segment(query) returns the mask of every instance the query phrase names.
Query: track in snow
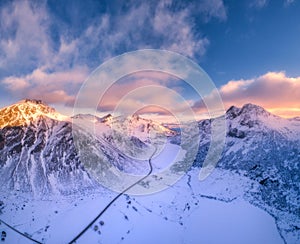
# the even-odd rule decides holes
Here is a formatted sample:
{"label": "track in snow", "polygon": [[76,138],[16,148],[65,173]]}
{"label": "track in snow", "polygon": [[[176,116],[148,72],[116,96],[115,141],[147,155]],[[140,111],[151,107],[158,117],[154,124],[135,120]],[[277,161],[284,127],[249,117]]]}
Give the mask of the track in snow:
{"label": "track in snow", "polygon": [[16,229],[2,220],[0,220],[0,223],[2,223],[12,230],[16,232],[26,238],[34,242],[35,243],[42,244],[42,243],[36,240],[21,232]]}
{"label": "track in snow", "polygon": [[150,176],[153,170],[152,164],[151,161],[152,158],[155,154],[157,150],[156,148],[148,161],[149,165],[149,171],[147,175],[143,177],[139,180],[138,181],[131,185],[120,193],[106,205],[106,207],[92,220],[79,234],[68,243],[71,244],[75,243],[97,220],[97,219],[101,217],[116,200],[123,195],[129,190],[133,187],[138,184],[144,180],[149,176]]}

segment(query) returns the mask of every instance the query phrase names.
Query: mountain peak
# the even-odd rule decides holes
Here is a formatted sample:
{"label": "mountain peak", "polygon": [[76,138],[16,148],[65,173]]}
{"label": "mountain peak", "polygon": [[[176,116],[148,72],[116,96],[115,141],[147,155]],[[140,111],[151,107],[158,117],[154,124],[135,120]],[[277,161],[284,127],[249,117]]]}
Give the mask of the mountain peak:
{"label": "mountain peak", "polygon": [[242,108],[239,108],[235,106],[231,106],[227,111],[226,113],[228,118],[231,119],[233,119],[239,116],[245,115],[248,117],[255,117],[260,116],[267,117],[271,114],[262,107],[261,106],[250,103],[243,105]]}
{"label": "mountain peak", "polygon": [[24,126],[28,125],[33,122],[39,118],[43,117],[47,117],[52,119],[61,121],[62,120],[66,120],[67,116],[62,115],[53,108],[47,105],[40,100],[30,99],[25,99],[2,109],[0,109],[0,128],[8,126]]}
{"label": "mountain peak", "polygon": [[261,106],[250,103],[248,103],[242,106],[244,107],[241,108],[241,112],[248,112],[253,111],[262,113],[266,113],[269,114],[269,112],[268,112],[262,107]]}
{"label": "mountain peak", "polygon": [[101,122],[103,122],[103,123],[111,121],[113,118],[114,117],[110,114],[107,115],[101,118]]}
{"label": "mountain peak", "polygon": [[26,103],[41,104],[46,105],[45,102],[44,104],[42,100],[32,99],[23,99],[25,100],[21,100],[20,103]]}
{"label": "mountain peak", "polygon": [[231,119],[233,119],[239,115],[240,110],[241,109],[235,106],[231,106],[227,111],[226,113],[228,118]]}

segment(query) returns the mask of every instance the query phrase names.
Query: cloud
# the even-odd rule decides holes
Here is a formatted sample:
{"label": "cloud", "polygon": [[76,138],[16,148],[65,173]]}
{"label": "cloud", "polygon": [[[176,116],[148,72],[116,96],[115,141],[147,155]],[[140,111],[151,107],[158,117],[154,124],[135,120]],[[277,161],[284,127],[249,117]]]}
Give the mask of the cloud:
{"label": "cloud", "polygon": [[191,7],[195,8],[195,11],[202,13],[205,21],[207,22],[213,18],[216,18],[222,21],[223,21],[227,20],[227,11],[223,1],[221,0],[207,0],[203,1],[199,1],[199,4]]}
{"label": "cloud", "polygon": [[[156,85],[151,85],[145,86],[138,87],[130,91],[115,104],[115,108],[112,111],[123,114],[133,114],[138,111],[145,113],[154,113],[158,114],[163,115],[173,114],[179,117],[184,117],[184,114],[188,114],[188,112],[191,108],[189,101],[187,101],[179,94],[175,92],[175,91],[164,86]],[[101,109],[101,103],[100,106]]]}
{"label": "cloud", "polygon": [[296,1],[294,0],[284,0],[284,4],[287,6],[288,6],[294,3]]}
{"label": "cloud", "polygon": [[77,91],[82,83],[86,78],[88,74],[88,69],[83,67],[76,67],[70,70],[51,73],[42,69],[36,69],[30,74],[18,77],[10,76],[2,80],[2,84],[6,87],[6,89],[18,97],[27,98],[38,98],[48,103],[70,102],[73,98],[74,90]]}
{"label": "cloud", "polygon": [[[209,40],[196,29],[195,17],[201,15],[206,19],[216,18],[224,20],[228,17],[222,0],[204,0],[189,3],[178,9],[173,6],[174,2],[169,0],[153,2],[135,1],[114,5],[114,11],[107,11],[90,19],[79,26],[75,20],[81,16],[74,17],[70,23],[66,23],[61,15],[59,19],[49,11],[49,7],[46,2],[37,3],[29,0],[14,1],[6,5],[1,9],[0,26],[1,37],[0,48],[2,54],[0,68],[6,69],[14,66],[26,71],[44,65],[55,67],[59,65],[69,66],[76,61],[77,65],[81,63],[94,65],[93,61],[99,65],[101,61],[121,53],[142,48],[160,48],[179,52],[190,57],[204,54],[209,44]],[[74,11],[79,15],[87,15],[78,11]],[[79,2],[75,7],[80,8]],[[66,11],[69,7],[65,5]]]}
{"label": "cloud", "polygon": [[[10,92],[12,96],[19,98],[26,96],[42,96],[46,102],[52,101],[72,104],[80,83],[84,81],[88,74],[105,60],[128,51],[146,48],[153,48],[171,50],[193,58],[205,55],[206,51],[209,46],[209,39],[202,34],[200,30],[196,28],[196,17],[202,16],[203,20],[207,22],[214,18],[224,21],[228,16],[222,0],[205,0],[190,2],[183,2],[179,8],[176,2],[171,0],[157,1],[131,1],[116,4],[109,2],[103,3],[108,7],[103,11],[94,11],[92,17],[83,11],[79,11],[84,3],[76,2],[73,7],[59,5],[63,10],[50,11],[52,7],[48,1],[39,2],[26,0],[8,2],[2,5],[0,11],[0,86]],[[60,11],[60,15],[55,12]],[[82,23],[78,22],[79,18]]]}
{"label": "cloud", "polygon": [[[255,0],[250,3],[250,7],[258,9],[260,9],[264,8],[268,6],[270,2],[269,0]],[[284,6],[288,6],[294,3],[296,1],[294,0],[283,0],[283,2]]]}
{"label": "cloud", "polygon": [[251,2],[250,6],[258,9],[261,9],[265,7],[269,4],[269,0],[253,0],[255,1]]}
{"label": "cloud", "polygon": [[[104,59],[123,53],[125,51],[130,51],[147,48],[164,49],[177,52],[190,57],[203,56],[208,48],[209,42],[208,38],[203,36],[196,28],[195,18],[193,17],[195,4],[191,4],[175,10],[173,6],[173,1],[158,1],[156,5],[152,2],[131,1],[125,11],[122,4],[116,9],[117,15],[112,15],[107,12],[105,16],[100,16],[87,30],[84,34],[85,38],[79,37],[79,44],[83,39],[89,43],[100,43],[99,49],[101,50],[100,57]],[[208,1],[200,1],[199,6],[203,6],[199,12],[206,15],[210,18],[225,18],[224,13],[220,14],[218,10],[208,6]],[[222,8],[219,3],[217,9]],[[88,45],[91,47],[94,45]]]}
{"label": "cloud", "polygon": [[[111,112],[115,110],[118,105],[120,110],[123,113],[131,113],[137,109],[143,109],[143,113],[147,112],[165,115],[167,110],[171,110],[174,112],[179,113],[186,110],[186,104],[182,104],[183,98],[188,103],[192,104],[192,102],[183,97],[180,99],[181,93],[176,85],[178,83],[178,79],[162,72],[146,71],[148,72],[137,72],[121,79],[112,85],[105,93],[98,105],[98,110],[101,112]],[[84,96],[93,98],[98,96],[96,89],[92,89]],[[163,107],[166,110],[162,110]]]}
{"label": "cloud", "polygon": [[15,70],[19,69],[24,70],[28,70],[31,66],[36,66],[38,62],[44,63],[51,53],[49,47],[51,44],[46,32],[47,26],[47,12],[42,4],[37,5],[26,1],[16,1],[9,4],[6,8],[2,8],[0,14],[1,18],[0,25],[0,34],[1,38],[0,43],[0,69],[10,69]]}
{"label": "cloud", "polygon": [[209,44],[209,40],[205,37],[201,38],[202,37],[197,38],[193,32],[193,24],[190,24],[188,20],[191,12],[187,9],[177,12],[171,12],[168,7],[164,4],[159,4],[155,12],[153,20],[153,30],[160,36],[164,36],[161,46],[161,48],[181,53],[186,55],[190,57],[194,57],[197,52],[200,56],[204,54]]}
{"label": "cloud", "polygon": [[[233,105],[241,106],[246,103],[252,103],[257,104],[281,116],[300,116],[300,77],[289,77],[283,72],[269,72],[253,79],[243,79],[230,81],[219,89],[219,91],[224,103],[227,108]],[[199,111],[204,108],[201,102],[194,103],[194,108]],[[217,94],[213,93],[206,98],[209,99],[214,99]]]}
{"label": "cloud", "polygon": [[[65,33],[59,33],[59,40],[54,40],[51,30],[53,23],[53,16],[50,15],[47,9],[46,2],[42,1],[38,3],[34,1],[23,0],[25,1],[12,1],[0,9],[0,71],[7,76],[12,76],[28,74],[37,69],[52,70],[52,72],[65,70],[81,64],[77,63],[78,53],[81,47],[76,39],[67,40],[68,38]],[[0,74],[0,79],[4,77]]]}

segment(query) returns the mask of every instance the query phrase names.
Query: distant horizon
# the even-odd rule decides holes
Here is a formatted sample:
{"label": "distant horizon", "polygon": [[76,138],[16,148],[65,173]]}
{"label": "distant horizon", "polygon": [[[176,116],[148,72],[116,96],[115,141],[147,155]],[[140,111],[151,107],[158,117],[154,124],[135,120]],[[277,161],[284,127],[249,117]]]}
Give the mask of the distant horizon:
{"label": "distant horizon", "polygon": [[[54,104],[49,104],[45,103],[42,99],[26,98],[21,99],[15,102],[2,107],[0,107],[0,110],[18,103],[28,100],[40,101],[44,104],[55,109],[58,112],[63,115],[70,117],[70,118],[74,116],[82,114],[83,115],[91,115],[95,116],[99,118],[102,118],[110,114],[116,117],[121,116],[132,116],[137,115],[144,119],[151,120],[162,123],[169,124],[180,124],[180,122],[171,116],[147,113],[136,113],[128,115],[126,114],[120,114],[116,115],[113,111],[102,112],[98,111],[93,111],[90,109],[84,109],[83,108],[82,113],[73,114],[73,113],[65,113],[65,107],[61,109],[57,106]],[[237,106],[233,104],[230,106],[225,108],[225,112],[226,112],[233,106],[238,108],[241,109],[246,105],[251,104],[255,106],[261,107],[268,112],[274,115],[278,116],[282,118],[287,119],[299,118],[299,116],[289,117],[284,117],[276,114],[260,105],[252,103],[246,103],[241,106]],[[198,121],[212,118],[206,113],[201,114],[203,115],[198,115],[195,119]],[[189,118],[185,120],[187,121],[194,120]],[[74,109],[70,107],[70,112]]]}

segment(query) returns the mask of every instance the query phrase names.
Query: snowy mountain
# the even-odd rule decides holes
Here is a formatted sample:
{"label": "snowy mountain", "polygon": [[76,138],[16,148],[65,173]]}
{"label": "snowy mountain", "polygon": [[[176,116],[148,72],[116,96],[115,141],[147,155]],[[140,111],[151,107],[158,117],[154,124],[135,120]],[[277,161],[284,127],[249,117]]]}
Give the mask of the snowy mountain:
{"label": "snowy mountain", "polygon": [[[148,160],[153,151],[153,145],[159,150],[159,148],[164,146],[167,141],[178,134],[178,133],[154,121],[145,119],[137,115],[129,116],[117,116],[115,117],[109,114],[101,118],[94,115],[84,114],[80,115],[76,115],[72,117],[74,124],[84,130],[89,132],[104,144],[109,144],[109,147],[114,149],[116,151],[122,151],[125,156],[138,159]],[[136,173],[133,169],[130,173]],[[138,169],[143,171],[143,168]],[[129,161],[133,160],[128,159]]]}
{"label": "snowy mountain", "polygon": [[25,99],[17,103],[5,108],[1,109],[0,128],[3,128],[7,126],[13,127],[14,126],[27,126],[39,119],[46,118],[55,120],[59,121],[63,121],[68,119],[68,117],[62,115],[55,111],[55,109],[50,107],[45,104],[40,100]]}
{"label": "snowy mountain", "polygon": [[145,119],[137,115],[127,116],[120,116],[114,117],[110,114],[100,118],[94,115],[86,114],[81,114],[71,117],[76,124],[80,124],[84,126],[92,125],[97,127],[95,130],[102,134],[108,131],[114,130],[124,134],[124,135],[138,138],[144,141],[150,140],[151,134],[156,134],[152,137],[156,137],[160,135],[167,136],[173,136],[177,134],[176,132],[156,122],[151,120]]}
{"label": "snowy mountain", "polygon": [[84,170],[81,164],[74,145],[72,141],[72,125],[67,117],[60,114],[40,101],[34,100],[24,100],[18,103],[0,110],[0,123],[1,127],[0,132],[0,168],[0,180],[1,190],[15,190],[23,192],[29,192],[37,196],[46,196],[51,193],[61,193],[66,194],[91,188],[94,184],[88,175]]}
{"label": "snowy mountain", "polygon": [[[86,191],[98,185],[85,169],[83,164],[80,160],[80,153],[86,153],[81,144],[89,145],[87,149],[92,161],[97,162],[106,161],[107,168],[111,164],[126,172],[136,173],[145,171],[142,164],[129,157],[125,152],[131,152],[131,156],[136,156],[137,153],[146,151],[150,131],[162,135],[162,132],[173,133],[169,130],[155,123],[134,117],[120,121],[115,119],[110,124],[108,116],[101,118],[91,115],[76,115],[72,119],[59,113],[39,100],[26,99],[0,110],[0,180],[1,190],[16,190],[22,192],[28,192],[41,197],[56,193],[66,195],[73,193]],[[90,135],[87,127],[91,124],[97,124],[97,135]],[[131,123],[131,133],[127,135],[123,126]],[[122,124],[122,128],[116,127],[112,124]],[[74,142],[74,137],[80,138]],[[126,150],[119,150],[123,146]],[[82,151],[78,151],[81,145]],[[76,125],[85,125],[81,127]]]}
{"label": "snowy mountain", "polygon": [[[232,172],[246,180],[238,183],[242,185],[243,192],[239,195],[252,204],[266,211],[276,219],[276,223],[283,237],[287,243],[295,243],[300,240],[300,200],[299,196],[300,190],[300,122],[296,119],[285,119],[274,115],[268,112],[261,107],[251,104],[246,104],[241,109],[233,106],[226,112],[227,130],[226,146],[221,159],[218,164],[218,168],[228,172]],[[200,167],[209,145],[209,135],[211,120],[204,120],[199,123],[202,141],[197,159],[193,167]],[[232,193],[230,197],[237,197],[236,193]],[[226,195],[231,191],[228,188]]]}
{"label": "snowy mountain", "polygon": [[[156,194],[142,196],[124,195],[108,209],[108,213],[103,218],[105,225],[99,220],[78,242],[128,243],[139,242],[148,243],[159,242],[159,237],[166,237],[173,243],[262,243],[298,243],[300,239],[300,118],[286,119],[273,115],[261,107],[251,104],[247,104],[240,108],[232,106],[226,113],[227,128],[225,149],[215,171],[203,182],[198,180],[199,171],[209,149],[211,137],[210,132],[213,119],[199,121],[200,144],[196,160],[186,174],[175,184]],[[147,190],[170,176],[159,176],[153,174],[165,167],[180,147],[180,134],[158,123],[135,116],[125,117],[108,115],[102,118],[92,115],[79,114],[69,118],[60,114],[40,101],[32,100],[24,100],[13,105],[0,110],[0,181],[2,198],[0,202],[0,217],[34,238],[46,243],[67,243],[84,228],[89,221],[115,197],[116,193],[102,186],[95,175],[105,172],[108,180],[104,185],[114,181],[114,172],[109,169],[114,167],[121,171],[144,176],[149,170],[149,159],[153,152],[153,147],[160,149],[152,161],[153,173],[136,187]],[[186,168],[182,166],[188,153],[182,155],[171,169],[171,174],[175,175]],[[236,219],[237,224],[231,223],[217,226],[225,211],[232,214],[221,220]],[[214,220],[212,229],[219,231],[219,238],[208,229],[210,217]],[[20,192],[28,192],[41,197],[31,201]],[[228,235],[230,224],[243,234]],[[25,243],[20,236],[13,239],[15,243]],[[260,221],[267,221],[268,226],[261,225]],[[197,130],[191,125],[186,125],[192,131]],[[212,216],[204,217],[206,212],[210,212]],[[255,235],[251,232],[256,230],[261,234]],[[274,224],[271,231],[264,231]],[[191,148],[195,140],[191,137]],[[150,237],[148,228],[151,224],[151,232]],[[34,220],[28,222],[28,215]],[[234,209],[243,209],[239,213]]]}

